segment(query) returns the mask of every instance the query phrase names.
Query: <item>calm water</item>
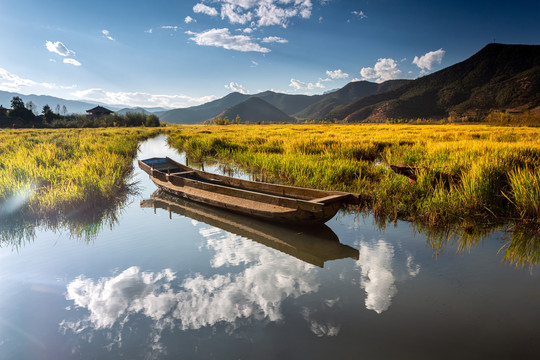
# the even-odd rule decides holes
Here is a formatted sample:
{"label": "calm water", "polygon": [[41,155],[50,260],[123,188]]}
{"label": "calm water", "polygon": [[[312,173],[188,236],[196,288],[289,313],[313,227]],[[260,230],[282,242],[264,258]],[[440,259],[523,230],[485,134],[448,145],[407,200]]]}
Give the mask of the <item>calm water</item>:
{"label": "calm water", "polygon": [[[37,229],[34,239],[16,246],[4,241],[0,250],[0,359],[301,359],[466,359],[493,358],[522,359],[537,358],[540,348],[540,277],[537,269],[517,268],[502,261],[506,233],[496,231],[463,252],[452,242],[434,252],[431,240],[415,231],[408,223],[398,223],[380,231],[372,218],[342,213],[327,223],[327,227],[310,232],[273,226],[185,202],[171,203],[168,198],[153,193],[156,189],[147,176],[136,169],[135,179],[140,181],[141,194],[132,197],[111,228],[106,226],[89,242],[70,235],[68,231]],[[147,141],[141,147],[139,156],[143,158],[167,154],[181,160],[182,156],[167,148],[163,137]]]}

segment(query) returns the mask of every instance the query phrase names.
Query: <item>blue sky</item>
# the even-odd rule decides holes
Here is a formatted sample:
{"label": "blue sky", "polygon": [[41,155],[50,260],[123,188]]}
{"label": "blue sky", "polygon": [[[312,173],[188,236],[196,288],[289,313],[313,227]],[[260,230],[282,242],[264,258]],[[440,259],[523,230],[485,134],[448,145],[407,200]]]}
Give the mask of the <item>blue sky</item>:
{"label": "blue sky", "polygon": [[351,81],[366,80],[377,82],[398,78],[417,78],[464,60],[491,42],[518,44],[540,44],[540,1],[454,1],[450,2],[381,0],[352,1],[334,0],[213,0],[198,1],[132,0],[87,1],[71,0],[0,0],[0,90],[57,96],[69,99],[88,100],[102,104],[120,104],[132,106],[186,107],[200,104],[223,96],[233,91],[252,93],[268,90],[293,94],[318,94],[341,87]]}

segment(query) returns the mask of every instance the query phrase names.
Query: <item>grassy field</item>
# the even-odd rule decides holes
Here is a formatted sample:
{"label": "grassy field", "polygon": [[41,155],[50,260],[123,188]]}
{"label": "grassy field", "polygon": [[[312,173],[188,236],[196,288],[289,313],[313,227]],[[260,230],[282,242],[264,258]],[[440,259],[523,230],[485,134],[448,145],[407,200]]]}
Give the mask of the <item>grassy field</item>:
{"label": "grassy field", "polygon": [[[496,222],[511,219],[536,223],[540,217],[540,128],[520,127],[498,127],[485,125],[231,125],[227,126],[181,126],[172,132],[169,138],[170,145],[184,150],[192,157],[201,159],[210,157],[238,165],[248,170],[271,177],[272,181],[316,188],[340,190],[360,193],[363,207],[384,218],[416,220],[431,226],[459,223],[464,226],[469,222]],[[414,167],[413,180],[393,172],[387,164]]]}
{"label": "grassy field", "polygon": [[99,210],[112,206],[128,192],[127,176],[132,168],[132,163],[139,141],[159,133],[161,129],[135,128],[110,129],[27,130],[0,130],[0,219],[15,216],[19,221],[33,219],[38,222],[44,219],[51,221],[73,218],[85,213],[99,213]]}

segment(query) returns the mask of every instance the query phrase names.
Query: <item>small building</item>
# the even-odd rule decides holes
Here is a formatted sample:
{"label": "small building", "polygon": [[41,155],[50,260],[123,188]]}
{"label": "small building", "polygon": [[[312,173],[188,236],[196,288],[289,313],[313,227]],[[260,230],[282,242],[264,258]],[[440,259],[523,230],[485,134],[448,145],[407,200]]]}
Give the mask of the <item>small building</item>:
{"label": "small building", "polygon": [[90,116],[97,117],[108,115],[112,114],[114,112],[110,110],[101,106],[97,106],[93,108],[86,111]]}

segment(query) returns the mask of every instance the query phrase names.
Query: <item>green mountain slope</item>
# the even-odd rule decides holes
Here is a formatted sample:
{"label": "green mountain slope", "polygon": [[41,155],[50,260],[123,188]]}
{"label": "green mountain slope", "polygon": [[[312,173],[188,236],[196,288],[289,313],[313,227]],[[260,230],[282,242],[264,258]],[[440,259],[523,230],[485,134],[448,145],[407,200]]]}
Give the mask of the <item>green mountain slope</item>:
{"label": "green mountain slope", "polygon": [[320,100],[306,107],[297,113],[294,113],[296,117],[304,119],[323,119],[332,111],[341,106],[347,105],[354,101],[370,95],[382,93],[396,88],[409,82],[411,80],[390,80],[380,84],[364,81],[351,82],[342,88],[327,94],[321,96]]}
{"label": "green mountain slope", "polygon": [[224,118],[226,117],[231,121],[235,120],[238,114],[240,117],[242,122],[246,122],[255,123],[259,122],[278,123],[295,122],[295,119],[291,117],[273,105],[257,97],[252,97],[244,101],[227,109],[214,118]]}
{"label": "green mountain slope", "polygon": [[483,115],[492,110],[510,109],[527,110],[540,106],[540,45],[515,45],[489,44],[476,54],[464,61],[427,76],[412,81],[402,86],[384,93],[368,96],[343,107],[335,109],[328,114],[327,118],[344,119],[351,122],[368,121],[382,121],[388,118],[422,118],[445,117],[451,115]]}

